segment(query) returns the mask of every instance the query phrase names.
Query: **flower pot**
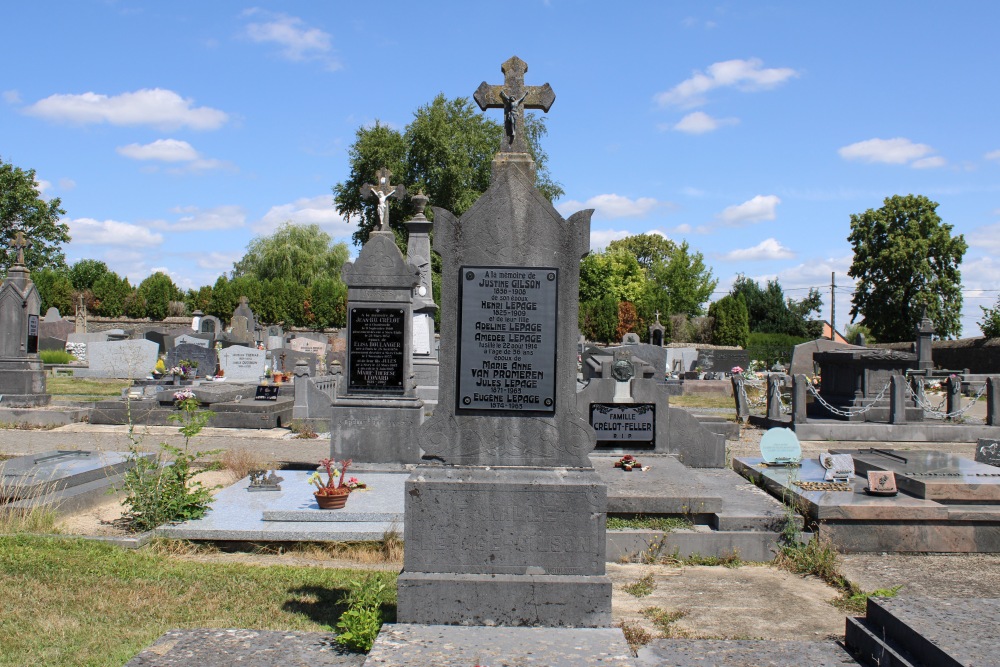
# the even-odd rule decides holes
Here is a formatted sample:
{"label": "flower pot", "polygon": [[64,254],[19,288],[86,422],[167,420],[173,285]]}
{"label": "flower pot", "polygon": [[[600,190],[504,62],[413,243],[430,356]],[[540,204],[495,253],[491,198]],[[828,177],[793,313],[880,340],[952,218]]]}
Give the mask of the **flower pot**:
{"label": "flower pot", "polygon": [[318,505],[320,509],[340,509],[345,506],[350,493],[350,489],[339,489],[334,492],[334,495],[322,495],[318,493],[314,493]]}

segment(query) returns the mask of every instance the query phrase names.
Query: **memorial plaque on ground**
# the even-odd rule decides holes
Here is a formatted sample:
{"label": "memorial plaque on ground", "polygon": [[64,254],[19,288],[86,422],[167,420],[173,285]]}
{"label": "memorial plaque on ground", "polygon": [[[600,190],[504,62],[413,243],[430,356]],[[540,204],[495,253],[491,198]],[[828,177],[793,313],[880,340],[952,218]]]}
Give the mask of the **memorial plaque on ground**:
{"label": "memorial plaque on ground", "polygon": [[590,422],[596,433],[598,445],[610,443],[614,444],[625,443],[636,444],[645,443],[651,446],[655,445],[655,404],[629,404],[593,403],[590,407]]}
{"label": "memorial plaque on ground", "polygon": [[977,444],[975,457],[975,461],[994,466],[1000,467],[1000,440],[989,438],[980,438]]}
{"label": "memorial plaque on ground", "polygon": [[219,364],[227,379],[237,381],[242,380],[257,381],[264,375],[265,367],[265,351],[253,348],[235,345],[223,348],[218,354]]}
{"label": "memorial plaque on ground", "polygon": [[349,339],[350,373],[348,391],[352,393],[404,393],[404,358],[405,310],[401,308],[381,308],[351,307],[349,315]]}
{"label": "memorial plaque on ground", "polygon": [[460,269],[461,280],[458,375],[457,409],[532,411],[553,412],[555,408],[555,379],[558,270],[554,268],[532,267],[466,267]]}
{"label": "memorial plaque on ground", "polygon": [[801,459],[801,446],[797,437],[794,432],[787,428],[779,427],[768,430],[760,440],[760,453],[766,463],[777,464],[798,463]]}
{"label": "memorial plaque on ground", "polygon": [[280,387],[271,385],[267,386],[261,385],[256,387],[255,400],[272,401],[277,401]]}

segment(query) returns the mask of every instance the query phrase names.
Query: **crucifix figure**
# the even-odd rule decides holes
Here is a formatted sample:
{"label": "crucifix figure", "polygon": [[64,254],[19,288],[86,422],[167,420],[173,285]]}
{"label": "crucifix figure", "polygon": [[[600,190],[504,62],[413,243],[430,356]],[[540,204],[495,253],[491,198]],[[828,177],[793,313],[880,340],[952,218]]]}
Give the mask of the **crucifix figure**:
{"label": "crucifix figure", "polygon": [[378,180],[378,185],[364,184],[361,189],[361,196],[366,198],[373,193],[378,199],[379,231],[389,231],[389,204],[388,200],[390,197],[402,200],[406,193],[405,187],[401,185],[390,185],[391,171],[384,167],[377,172]]}
{"label": "crucifix figure", "polygon": [[17,249],[17,254],[15,264],[20,265],[25,265],[24,249],[30,246],[31,242],[26,239],[22,231],[17,231],[15,238],[10,244],[10,247]]}
{"label": "crucifix figure", "polygon": [[528,71],[527,63],[514,55],[500,66],[505,78],[503,85],[490,85],[483,81],[475,92],[473,97],[483,111],[492,108],[504,108],[505,139],[501,146],[501,152],[528,153],[523,130],[525,109],[539,109],[547,113],[555,99],[555,95],[549,83],[539,86],[524,86],[524,74]]}

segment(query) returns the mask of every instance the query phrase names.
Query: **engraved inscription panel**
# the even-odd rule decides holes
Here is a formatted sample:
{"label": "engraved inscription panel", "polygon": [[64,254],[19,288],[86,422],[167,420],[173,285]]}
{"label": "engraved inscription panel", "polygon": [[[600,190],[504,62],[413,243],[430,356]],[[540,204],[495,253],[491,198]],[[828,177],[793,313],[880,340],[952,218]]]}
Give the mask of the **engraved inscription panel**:
{"label": "engraved inscription panel", "polygon": [[404,356],[405,310],[398,308],[378,308],[352,307],[349,314],[349,392],[386,393],[404,393]]}
{"label": "engraved inscription panel", "polygon": [[466,267],[460,269],[461,299],[460,343],[458,361],[457,409],[555,412],[555,362],[556,358],[558,269],[542,267]]}
{"label": "engraved inscription panel", "polygon": [[603,536],[592,513],[600,512],[594,494],[582,489],[570,490],[513,488],[506,484],[473,489],[448,489],[429,484],[421,487],[422,502],[427,509],[417,515],[407,514],[406,523],[414,522],[414,529],[407,532],[408,547],[406,567],[415,571],[474,572],[501,574],[526,574],[529,568],[536,574],[586,575],[595,573],[603,565],[594,558]]}
{"label": "engraved inscription panel", "polygon": [[640,443],[651,444],[655,442],[655,404],[615,404],[593,403],[590,410],[590,422],[595,431],[598,442],[631,443]]}

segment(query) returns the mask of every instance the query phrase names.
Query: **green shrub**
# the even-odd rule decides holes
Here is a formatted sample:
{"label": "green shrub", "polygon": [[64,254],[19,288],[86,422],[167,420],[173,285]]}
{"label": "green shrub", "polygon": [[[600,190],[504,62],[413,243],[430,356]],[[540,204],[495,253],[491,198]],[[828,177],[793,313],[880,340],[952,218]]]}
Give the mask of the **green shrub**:
{"label": "green shrub", "polygon": [[746,347],[751,359],[763,361],[768,369],[776,363],[781,363],[787,366],[790,362],[793,349],[796,345],[809,341],[811,339],[784,334],[750,333]]}
{"label": "green shrub", "polygon": [[710,317],[714,319],[713,328],[713,344],[720,345],[746,347],[749,336],[749,318],[744,296],[741,294],[736,296],[728,295],[710,305],[708,313]]}
{"label": "green shrub", "polygon": [[337,602],[348,606],[337,623],[338,634],[336,638],[337,643],[350,650],[367,653],[371,648],[383,624],[382,601],[387,589],[385,582],[376,576],[371,576],[361,581],[351,581],[351,590]]}
{"label": "green shrub", "polygon": [[64,350],[41,350],[38,354],[43,363],[48,364],[67,364],[74,360],[74,357],[68,352]]}

